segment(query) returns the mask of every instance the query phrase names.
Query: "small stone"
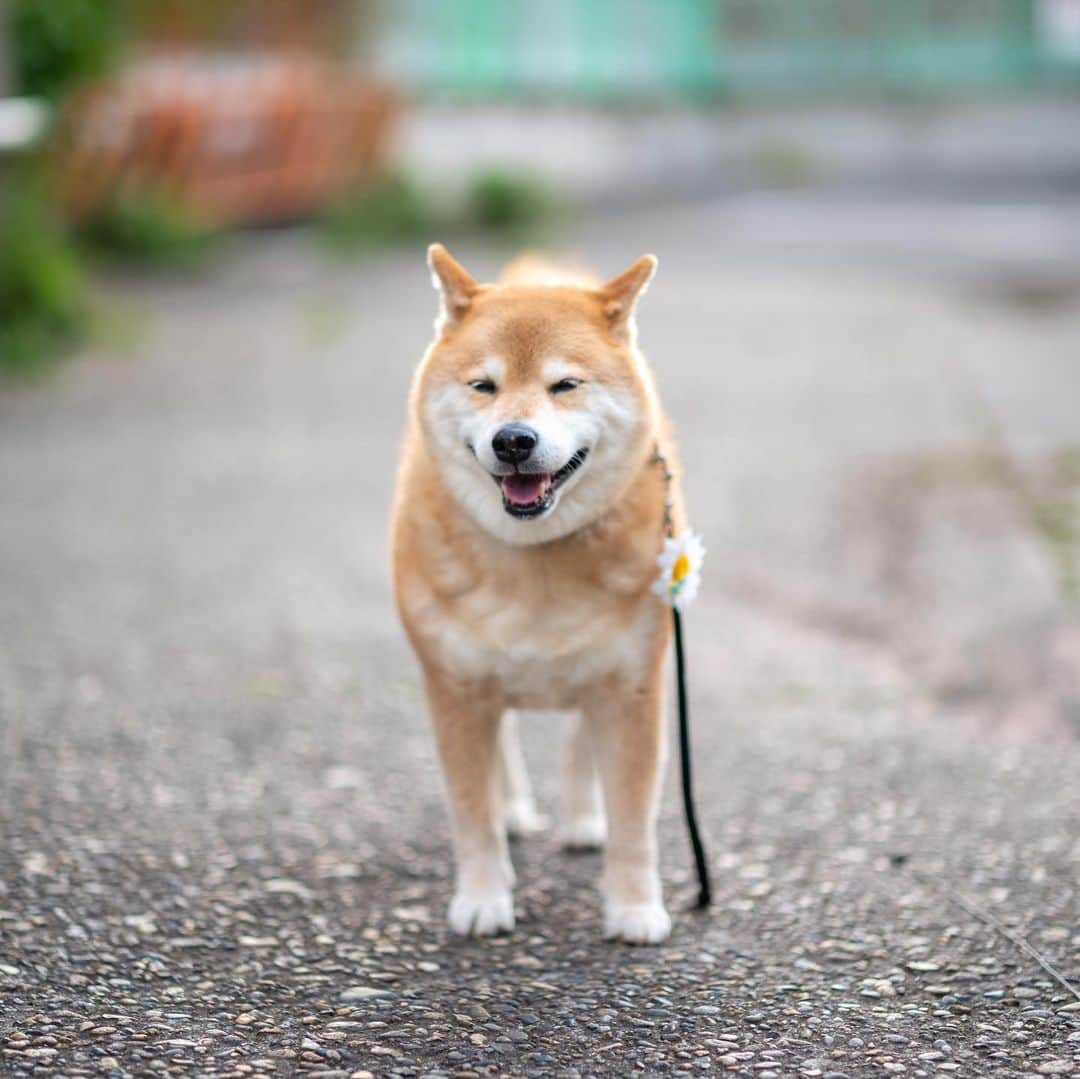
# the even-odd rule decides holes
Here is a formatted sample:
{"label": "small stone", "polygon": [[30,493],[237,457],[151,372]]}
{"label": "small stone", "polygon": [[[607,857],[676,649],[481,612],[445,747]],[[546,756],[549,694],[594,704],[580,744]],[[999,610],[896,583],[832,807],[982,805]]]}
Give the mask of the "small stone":
{"label": "small stone", "polygon": [[339,995],[339,999],[345,1003],[358,1002],[371,999],[389,997],[393,995],[389,991],[368,986],[355,986],[342,991]]}
{"label": "small stone", "polygon": [[278,894],[289,894],[304,898],[310,898],[312,894],[308,887],[297,881],[284,878],[273,878],[264,881],[264,887],[267,892]]}
{"label": "small stone", "polygon": [[1041,932],[1040,936],[1043,940],[1052,941],[1064,941],[1069,939],[1070,934],[1070,930],[1064,927],[1048,927]]}

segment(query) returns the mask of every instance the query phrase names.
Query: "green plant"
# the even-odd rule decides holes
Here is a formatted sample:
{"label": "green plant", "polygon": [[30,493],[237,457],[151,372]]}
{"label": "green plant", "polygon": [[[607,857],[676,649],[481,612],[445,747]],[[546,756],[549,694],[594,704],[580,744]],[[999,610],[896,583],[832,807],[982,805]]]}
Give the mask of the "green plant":
{"label": "green plant", "polygon": [[399,240],[425,236],[438,225],[437,217],[414,182],[404,173],[394,172],[347,192],[324,212],[320,220],[321,232],[329,245],[344,253],[377,248]]}
{"label": "green plant", "polygon": [[467,193],[466,218],[468,223],[480,228],[517,235],[533,230],[551,219],[557,208],[553,196],[546,186],[532,177],[491,169],[478,175],[471,182]]}
{"label": "green plant", "polygon": [[116,259],[156,265],[160,267],[186,268],[195,264],[208,250],[217,234],[210,223],[194,213],[178,200],[160,190],[146,189],[116,194],[101,205],[79,226],[78,237],[93,252]]}
{"label": "green plant", "polygon": [[14,0],[11,21],[16,87],[19,93],[56,100],[76,83],[101,76],[111,69],[128,45],[131,31],[131,3],[127,0]]}
{"label": "green plant", "polygon": [[504,234],[518,241],[550,220],[559,207],[547,187],[532,179],[494,170],[477,175],[467,186],[463,199],[453,208],[438,207],[407,174],[398,171],[351,190],[324,212],[320,220],[321,233],[330,246],[347,254],[385,246],[403,240],[428,239],[457,229],[470,228]]}
{"label": "green plant", "polygon": [[0,297],[0,373],[7,375],[28,373],[79,341],[87,329],[88,315],[84,282],[78,256],[38,185],[24,175],[12,179],[0,216]]}
{"label": "green plant", "polygon": [[799,187],[809,185],[813,180],[816,172],[812,156],[802,147],[792,142],[781,140],[771,140],[758,147],[755,154],[754,163],[759,178],[766,184],[781,187]]}

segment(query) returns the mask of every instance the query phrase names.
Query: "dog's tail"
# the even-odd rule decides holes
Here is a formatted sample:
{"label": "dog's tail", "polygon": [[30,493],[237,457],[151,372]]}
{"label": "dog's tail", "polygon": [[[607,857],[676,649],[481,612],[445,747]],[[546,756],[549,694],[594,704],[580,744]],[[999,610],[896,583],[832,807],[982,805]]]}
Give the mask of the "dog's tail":
{"label": "dog's tail", "polygon": [[571,259],[556,259],[539,252],[527,251],[515,257],[501,272],[498,283],[503,286],[570,286],[582,288],[594,288],[600,283],[594,275]]}

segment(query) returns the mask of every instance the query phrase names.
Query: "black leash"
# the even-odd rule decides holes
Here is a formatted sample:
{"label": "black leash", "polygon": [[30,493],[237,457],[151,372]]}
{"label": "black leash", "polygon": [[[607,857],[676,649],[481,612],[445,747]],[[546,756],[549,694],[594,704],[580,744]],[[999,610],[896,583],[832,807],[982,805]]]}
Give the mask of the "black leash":
{"label": "black leash", "polygon": [[679,729],[681,774],[684,811],[699,883],[699,891],[695,909],[701,909],[710,906],[712,895],[711,883],[707,860],[698,825],[692,785],[692,766],[689,724],[689,712],[686,685],[682,622],[681,613],[673,606],[673,613]]}
{"label": "black leash", "polygon": [[[699,886],[698,897],[693,909],[703,909],[711,904],[712,890],[707,858],[698,824],[692,784],[692,755],[689,725],[689,712],[682,619],[680,610],[672,602],[679,726],[680,762],[684,813],[692,849]],[[672,517],[673,501],[670,494],[670,486],[673,476],[660,449],[655,446],[652,461],[660,465],[666,488],[663,525],[666,536],[671,539],[674,535],[674,525]]]}

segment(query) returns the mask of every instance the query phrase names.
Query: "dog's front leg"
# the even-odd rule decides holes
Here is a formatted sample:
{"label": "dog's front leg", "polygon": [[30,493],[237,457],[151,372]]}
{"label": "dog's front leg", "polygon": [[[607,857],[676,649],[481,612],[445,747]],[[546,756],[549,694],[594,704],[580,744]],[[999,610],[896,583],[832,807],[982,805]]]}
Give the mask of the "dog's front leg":
{"label": "dog's front leg", "polygon": [[466,683],[429,670],[426,681],[429,703],[452,811],[456,875],[455,892],[449,908],[448,919],[451,929],[459,934],[483,936],[514,928],[514,917],[512,893],[513,873],[508,851],[498,789],[498,731],[503,702],[485,685]]}
{"label": "dog's front leg", "polygon": [[608,833],[603,882],[605,936],[633,943],[658,943],[668,936],[672,922],[663,904],[658,867],[656,823],[664,757],[664,733],[658,677],[645,685],[610,687],[591,694],[584,712],[601,777],[608,824]]}

